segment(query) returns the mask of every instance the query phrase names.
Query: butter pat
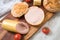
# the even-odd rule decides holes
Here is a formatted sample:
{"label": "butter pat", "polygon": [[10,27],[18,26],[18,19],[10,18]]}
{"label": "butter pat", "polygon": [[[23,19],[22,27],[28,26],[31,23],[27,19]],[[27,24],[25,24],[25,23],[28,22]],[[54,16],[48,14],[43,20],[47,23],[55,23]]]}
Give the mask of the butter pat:
{"label": "butter pat", "polygon": [[33,5],[35,5],[40,6],[41,4],[41,0],[33,0]]}

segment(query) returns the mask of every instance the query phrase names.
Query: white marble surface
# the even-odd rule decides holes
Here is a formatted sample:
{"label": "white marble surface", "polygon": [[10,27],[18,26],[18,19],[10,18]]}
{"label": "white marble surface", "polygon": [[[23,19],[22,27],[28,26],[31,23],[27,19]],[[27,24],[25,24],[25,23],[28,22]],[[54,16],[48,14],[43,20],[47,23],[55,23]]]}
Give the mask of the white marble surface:
{"label": "white marble surface", "polygon": [[[30,40],[60,40],[60,13],[56,13],[44,26],[41,27],[45,27],[45,26],[50,28],[51,31],[49,35],[45,35],[44,32],[43,34],[41,30],[42,28],[32,37],[31,36]],[[7,4],[6,3],[5,7],[1,1],[3,0],[0,0],[0,16],[4,14],[6,12],[11,9],[12,3],[13,5],[15,1],[16,3],[16,0],[14,0],[11,4],[11,2]],[[0,17],[0,20],[4,18],[3,16],[1,19]],[[6,0],[7,2],[9,1],[7,0]],[[17,2],[19,2],[18,0]],[[2,7],[2,5],[3,5],[3,6]],[[8,5],[8,6],[7,7],[7,5]],[[10,5],[10,6],[9,7],[9,5]],[[2,9],[3,9],[3,10],[2,11]]]}

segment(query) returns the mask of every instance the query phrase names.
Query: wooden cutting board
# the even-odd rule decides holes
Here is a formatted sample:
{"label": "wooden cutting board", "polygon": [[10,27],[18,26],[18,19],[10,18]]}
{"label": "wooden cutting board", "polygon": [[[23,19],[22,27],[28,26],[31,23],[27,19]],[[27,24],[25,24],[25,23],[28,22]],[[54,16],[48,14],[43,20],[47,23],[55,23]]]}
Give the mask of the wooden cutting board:
{"label": "wooden cutting board", "polygon": [[[31,38],[41,27],[43,25],[55,14],[49,12],[45,12],[45,18],[43,22],[38,26],[36,27],[37,26],[32,26],[28,24],[30,27],[30,31],[25,35],[23,35],[22,40],[29,40],[29,38]],[[2,28],[0,25],[0,40],[14,40],[13,37],[15,33],[9,32],[3,29]],[[9,11],[8,14],[3,20],[5,19],[9,19],[16,20],[23,21],[27,23],[24,18],[24,16],[23,16],[20,18],[16,18],[11,15]]]}
{"label": "wooden cutting board", "polygon": [[[5,19],[9,19],[21,21],[25,22],[30,26],[30,30],[26,35],[22,35],[22,40],[29,40],[29,38],[31,38],[41,27],[43,25],[50,19],[51,19],[51,18],[54,14],[47,11],[42,7],[40,7],[44,10],[45,14],[45,19],[44,20],[40,25],[36,26],[29,25],[25,20],[24,16],[23,16],[20,18],[16,18],[12,16],[10,12],[8,12],[8,14],[1,22]],[[17,33],[10,32],[6,30],[4,30],[1,26],[0,24],[0,40],[14,40],[14,34],[15,34]],[[31,4],[33,3],[28,4],[31,6],[33,6]]]}

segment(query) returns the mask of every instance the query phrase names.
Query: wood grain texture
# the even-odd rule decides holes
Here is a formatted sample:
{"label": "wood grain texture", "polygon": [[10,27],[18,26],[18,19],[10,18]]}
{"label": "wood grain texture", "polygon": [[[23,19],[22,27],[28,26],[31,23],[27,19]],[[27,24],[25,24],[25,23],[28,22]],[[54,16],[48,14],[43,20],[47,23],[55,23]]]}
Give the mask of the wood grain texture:
{"label": "wood grain texture", "polygon": [[0,35],[0,40],[2,40],[2,38],[6,35],[7,31],[5,29]]}
{"label": "wood grain texture", "polygon": [[0,25],[0,40],[2,40],[2,38],[6,35],[7,31],[3,29],[2,28]]}

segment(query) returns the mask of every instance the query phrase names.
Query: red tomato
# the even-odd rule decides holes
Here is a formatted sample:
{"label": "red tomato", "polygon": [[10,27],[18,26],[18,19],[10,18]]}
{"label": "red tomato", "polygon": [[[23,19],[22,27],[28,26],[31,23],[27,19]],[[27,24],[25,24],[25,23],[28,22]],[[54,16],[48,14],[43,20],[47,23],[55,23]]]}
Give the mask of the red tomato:
{"label": "red tomato", "polygon": [[24,0],[27,2],[31,2],[31,0]]}
{"label": "red tomato", "polygon": [[48,34],[49,34],[50,30],[50,29],[46,27],[45,26],[42,30],[43,33]]}
{"label": "red tomato", "polygon": [[20,40],[21,38],[21,34],[15,34],[14,36],[14,40]]}

